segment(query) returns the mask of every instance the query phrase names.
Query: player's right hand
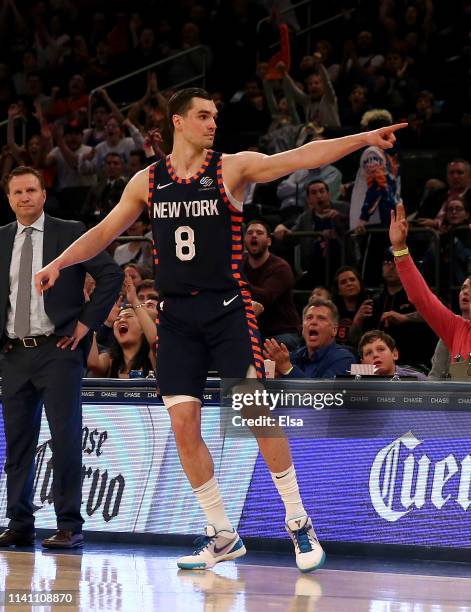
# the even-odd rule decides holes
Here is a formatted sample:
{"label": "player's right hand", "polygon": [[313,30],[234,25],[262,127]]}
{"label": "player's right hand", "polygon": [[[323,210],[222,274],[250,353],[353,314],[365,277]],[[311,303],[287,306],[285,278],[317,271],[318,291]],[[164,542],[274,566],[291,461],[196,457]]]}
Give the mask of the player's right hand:
{"label": "player's right hand", "polygon": [[54,261],[49,264],[41,269],[38,273],[35,274],[35,286],[37,293],[41,295],[45,291],[52,287],[55,283],[60,274],[60,269],[57,263],[56,264]]}

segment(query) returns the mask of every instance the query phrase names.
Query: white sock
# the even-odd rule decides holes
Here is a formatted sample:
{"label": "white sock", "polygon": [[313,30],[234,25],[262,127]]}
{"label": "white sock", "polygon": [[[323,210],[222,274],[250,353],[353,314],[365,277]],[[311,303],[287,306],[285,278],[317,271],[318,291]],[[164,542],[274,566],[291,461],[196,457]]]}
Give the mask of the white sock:
{"label": "white sock", "polygon": [[286,515],[285,520],[287,521],[291,519],[303,516],[307,514],[305,510],[301,499],[294,466],[292,464],[287,470],[277,473],[271,473],[272,479],[278,491],[285,506]]}
{"label": "white sock", "polygon": [[231,531],[233,529],[230,521],[226,514],[216,478],[213,476],[210,480],[196,489],[192,489],[196,495],[201,507],[205,513],[208,523],[214,527],[216,531],[225,530]]}

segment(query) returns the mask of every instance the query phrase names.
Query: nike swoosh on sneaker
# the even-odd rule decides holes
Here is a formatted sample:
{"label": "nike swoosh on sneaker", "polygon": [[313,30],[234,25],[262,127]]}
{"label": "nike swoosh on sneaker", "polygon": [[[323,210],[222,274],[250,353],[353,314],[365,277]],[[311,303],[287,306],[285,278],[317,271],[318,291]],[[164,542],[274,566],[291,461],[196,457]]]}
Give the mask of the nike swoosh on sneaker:
{"label": "nike swoosh on sneaker", "polygon": [[224,300],[223,302],[223,306],[225,307],[229,305],[232,302],[238,297],[238,294],[229,300]]}
{"label": "nike swoosh on sneaker", "polygon": [[213,549],[214,551],[214,553],[218,554],[225,550],[227,548],[232,546],[232,545],[236,542],[232,541],[218,549],[215,544]]}
{"label": "nike swoosh on sneaker", "polygon": [[156,188],[159,190],[160,189],[162,189],[169,186],[173,184],[173,181],[169,183],[163,185],[157,184]]}

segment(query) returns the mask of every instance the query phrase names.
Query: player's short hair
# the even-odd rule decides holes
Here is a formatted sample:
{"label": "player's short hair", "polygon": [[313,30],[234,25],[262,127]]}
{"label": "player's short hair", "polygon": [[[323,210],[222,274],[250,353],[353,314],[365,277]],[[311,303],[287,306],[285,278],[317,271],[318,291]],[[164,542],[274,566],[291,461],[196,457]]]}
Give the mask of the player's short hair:
{"label": "player's short hair", "polygon": [[255,219],[253,219],[246,225],[245,232],[246,233],[251,225],[257,224],[263,226],[266,232],[268,237],[271,237],[271,229],[268,224],[264,221]]}
{"label": "player's short hair", "polygon": [[361,338],[358,345],[358,352],[361,358],[363,355],[363,349],[365,345],[370,344],[376,340],[380,340],[384,342],[392,352],[396,349],[396,344],[394,339],[388,334],[381,330],[372,330],[365,333]]}
{"label": "player's short hair", "polygon": [[4,188],[6,193],[9,194],[9,185],[12,179],[17,176],[21,176],[31,174],[35,176],[39,181],[42,190],[46,189],[45,188],[45,184],[43,174],[39,171],[29,166],[18,166],[11,171],[6,178],[4,182]]}
{"label": "player's short hair", "polygon": [[330,310],[333,322],[337,326],[339,322],[339,313],[336,305],[331,300],[327,300],[319,298],[311,299],[308,304],[304,308],[302,314],[303,322],[305,317],[308,310],[313,307],[325,307]]}
{"label": "player's short hair", "polygon": [[188,88],[182,89],[174,93],[169,99],[167,107],[167,119],[171,132],[173,132],[174,128],[172,119],[173,115],[185,115],[191,107],[193,98],[199,98],[211,101],[212,99],[211,95],[205,90],[201,88],[196,88]]}

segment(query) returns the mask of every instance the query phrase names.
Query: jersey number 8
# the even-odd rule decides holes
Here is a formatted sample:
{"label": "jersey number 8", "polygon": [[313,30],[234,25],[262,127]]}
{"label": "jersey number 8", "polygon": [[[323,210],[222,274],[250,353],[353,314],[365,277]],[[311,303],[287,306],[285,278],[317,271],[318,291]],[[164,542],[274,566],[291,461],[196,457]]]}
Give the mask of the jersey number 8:
{"label": "jersey number 8", "polygon": [[175,231],[176,252],[176,256],[182,261],[189,261],[194,258],[195,255],[194,232],[192,228],[188,226],[179,226]]}

